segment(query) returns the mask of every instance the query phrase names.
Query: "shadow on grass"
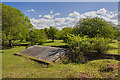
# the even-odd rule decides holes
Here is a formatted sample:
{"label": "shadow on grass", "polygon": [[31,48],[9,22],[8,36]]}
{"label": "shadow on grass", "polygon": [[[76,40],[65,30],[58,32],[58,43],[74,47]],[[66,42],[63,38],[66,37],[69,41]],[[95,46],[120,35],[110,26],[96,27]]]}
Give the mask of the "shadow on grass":
{"label": "shadow on grass", "polygon": [[46,41],[48,42],[44,42],[47,43],[53,43],[53,41]]}
{"label": "shadow on grass", "polygon": [[0,49],[4,50],[14,48],[9,46],[10,45],[5,45],[5,44],[1,46],[0,45]]}
{"label": "shadow on grass", "polygon": [[52,46],[50,47],[54,47],[65,48],[69,48],[68,45],[62,45],[60,46]]}
{"label": "shadow on grass", "polygon": [[[16,46],[29,46],[29,44],[13,44],[13,46],[11,47],[7,44],[2,44],[2,50],[10,49],[15,47]],[[1,49],[1,45],[0,47]]]}
{"label": "shadow on grass", "polygon": [[29,43],[25,43],[25,44],[20,43],[18,44],[13,44],[13,46],[26,46],[31,45]]}
{"label": "shadow on grass", "polygon": [[[61,60],[65,64],[69,64],[69,63],[77,63],[78,64],[79,63],[85,64],[86,62],[88,62],[88,61],[93,61],[93,60],[101,60],[101,59],[112,59],[112,60],[117,60],[120,61],[120,55],[117,55],[117,54],[103,54],[103,53],[98,53],[98,52],[87,52],[83,54],[83,56],[82,59],[80,61],[76,61],[77,59],[76,59],[78,57],[78,60],[79,60],[79,56],[74,55],[74,53],[72,53],[69,49],[68,50],[66,49],[67,51],[66,52],[67,52],[67,54],[63,56],[63,58]],[[72,56],[74,56],[73,58]],[[73,55],[72,54],[73,54]],[[71,56],[70,55],[71,55]],[[76,57],[75,56],[76,56]],[[75,60],[74,60],[75,59]]]}
{"label": "shadow on grass", "polygon": [[102,59],[110,59],[119,60],[120,62],[120,55],[110,54],[102,54],[94,52],[95,53],[91,52],[92,53],[88,52],[90,53],[85,53],[85,55],[84,55],[89,61]]}

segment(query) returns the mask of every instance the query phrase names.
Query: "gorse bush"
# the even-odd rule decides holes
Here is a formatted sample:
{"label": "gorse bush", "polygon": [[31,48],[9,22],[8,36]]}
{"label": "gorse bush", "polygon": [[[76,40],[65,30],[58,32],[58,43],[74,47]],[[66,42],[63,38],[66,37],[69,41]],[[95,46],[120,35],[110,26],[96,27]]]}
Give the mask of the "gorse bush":
{"label": "gorse bush", "polygon": [[78,62],[83,63],[87,61],[87,58],[85,57],[85,53],[94,52],[100,53],[104,53],[108,51],[110,48],[111,47],[107,44],[111,41],[109,38],[106,38],[106,39],[102,37],[98,37],[90,38],[86,36],[82,37],[78,36],[80,35],[76,36],[75,36],[71,34],[68,34],[66,39],[68,39],[66,41],[69,45],[70,50],[67,56],[70,61],[78,63]]}

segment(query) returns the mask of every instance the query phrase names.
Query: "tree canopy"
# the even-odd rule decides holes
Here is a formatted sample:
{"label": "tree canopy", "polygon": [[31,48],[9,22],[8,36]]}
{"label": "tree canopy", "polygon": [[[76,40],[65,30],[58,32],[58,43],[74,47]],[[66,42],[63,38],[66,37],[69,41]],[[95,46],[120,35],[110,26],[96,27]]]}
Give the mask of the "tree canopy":
{"label": "tree canopy", "polygon": [[69,34],[73,34],[72,30],[73,31],[74,30],[70,27],[66,27],[62,29],[59,33],[59,38],[64,40],[65,43],[66,41],[67,35]]}
{"label": "tree canopy", "polygon": [[34,44],[38,43],[41,44],[46,41],[47,37],[47,36],[43,30],[36,29],[32,29],[29,33],[29,35],[27,39],[27,41],[30,41],[32,45],[33,44]]}
{"label": "tree canopy", "polygon": [[79,21],[78,22],[73,29],[73,33],[76,35],[80,34],[87,35],[90,37],[94,37],[98,36],[108,38],[114,38],[115,34],[116,36],[116,31],[118,30],[115,29],[115,25],[114,25],[109,22],[108,22],[101,18],[96,17],[94,18],[86,18],[82,19]]}
{"label": "tree canopy", "polygon": [[12,40],[17,40],[22,39],[27,37],[29,30],[29,29],[33,27],[33,26],[30,22],[29,18],[26,16],[19,10],[13,7],[4,5],[3,3],[2,6],[2,32],[3,36],[2,34],[3,41],[9,41],[10,46],[12,46]]}
{"label": "tree canopy", "polygon": [[54,27],[50,26],[49,33],[50,38],[54,41],[54,39],[57,39],[58,37],[58,29],[57,29]]}

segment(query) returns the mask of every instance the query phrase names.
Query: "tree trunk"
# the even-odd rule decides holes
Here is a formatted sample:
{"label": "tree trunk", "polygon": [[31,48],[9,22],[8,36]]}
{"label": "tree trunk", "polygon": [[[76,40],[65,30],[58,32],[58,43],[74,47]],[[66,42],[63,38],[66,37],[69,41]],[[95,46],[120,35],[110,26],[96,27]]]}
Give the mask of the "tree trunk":
{"label": "tree trunk", "polygon": [[12,40],[9,40],[9,46],[12,47]]}
{"label": "tree trunk", "polygon": [[4,40],[2,40],[2,44],[4,44]]}
{"label": "tree trunk", "polygon": [[31,40],[31,45],[33,45],[33,42]]}
{"label": "tree trunk", "polygon": [[52,42],[54,42],[54,38],[53,37]]}

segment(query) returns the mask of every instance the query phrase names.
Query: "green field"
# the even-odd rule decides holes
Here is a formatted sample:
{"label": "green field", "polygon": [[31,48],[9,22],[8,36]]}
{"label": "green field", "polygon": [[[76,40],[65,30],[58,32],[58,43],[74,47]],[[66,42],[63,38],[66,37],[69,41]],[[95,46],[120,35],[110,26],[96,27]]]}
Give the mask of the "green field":
{"label": "green field", "polygon": [[[14,46],[13,48],[2,50],[2,73],[3,73],[2,77],[5,78],[80,78],[84,77],[89,78],[112,78],[119,77],[118,72],[118,68],[119,68],[118,64],[120,61],[111,59],[104,59],[89,61],[87,63],[81,64],[77,64],[73,63],[67,64],[60,63],[60,62],[52,64],[48,66],[45,65],[31,60],[25,57],[23,57],[17,56],[12,54],[17,53],[25,49],[25,46]],[[62,40],[55,40],[55,42],[51,42],[51,40],[48,40],[47,43],[42,44],[45,46],[50,46],[63,47],[67,45],[65,42],[64,44]],[[116,47],[116,48],[107,52],[109,54],[118,54],[118,41],[115,40],[114,42],[109,45],[113,46]],[[23,44],[25,44],[24,42]]]}

